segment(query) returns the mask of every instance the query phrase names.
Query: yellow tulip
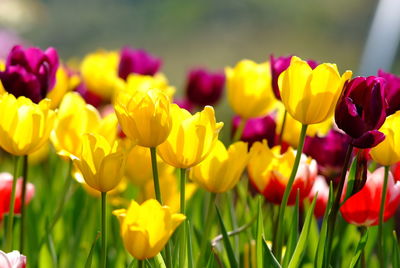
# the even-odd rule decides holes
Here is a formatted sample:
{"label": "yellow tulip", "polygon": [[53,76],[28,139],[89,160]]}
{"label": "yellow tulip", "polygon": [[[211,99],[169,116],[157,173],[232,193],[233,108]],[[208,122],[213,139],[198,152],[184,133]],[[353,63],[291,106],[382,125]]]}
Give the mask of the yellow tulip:
{"label": "yellow tulip", "polygon": [[385,134],[385,139],[375,147],[371,149],[370,153],[373,159],[381,165],[388,166],[400,161],[400,134],[399,130],[400,122],[400,111],[395,112],[397,113],[391,115],[387,117],[384,123],[379,130],[381,132]]}
{"label": "yellow tulip", "polygon": [[[129,151],[127,158],[125,170],[125,173],[128,179],[134,184],[138,186],[141,186],[145,184],[149,181],[153,181],[153,175],[152,171],[150,150],[147,148],[139,146],[135,146]],[[157,158],[157,164],[158,170],[160,174],[164,174],[166,172],[170,173],[173,172],[174,168],[164,162],[159,158]],[[154,193],[154,188],[152,190]]]}
{"label": "yellow tulip", "polygon": [[[179,212],[180,208],[180,193],[177,180],[176,175],[173,171],[165,171],[160,173],[160,185],[161,195],[163,199],[164,204],[170,207],[172,212]],[[155,198],[154,184],[154,180],[148,180],[144,186],[141,191],[139,200],[146,200]],[[197,185],[194,183],[185,183],[185,199],[186,201],[190,200],[193,195],[197,189]]]}
{"label": "yellow tulip", "polygon": [[295,119],[303,124],[316,124],[324,121],[333,115],[334,110],[343,88],[345,82],[351,78],[352,72],[347,70],[341,77],[335,64],[325,63],[319,65],[313,70],[307,62],[297,57],[292,56],[290,66],[278,77],[278,82],[283,104],[290,115]]}
{"label": "yellow tulip", "polygon": [[125,91],[121,91],[115,102],[115,110],[122,129],[125,134],[139,145],[145,147],[155,147],[164,142],[167,138],[171,129],[170,102],[167,96],[159,90],[142,91],[136,91],[131,94]]}
{"label": "yellow tulip", "polygon": [[169,207],[160,205],[158,201],[151,199],[140,205],[134,201],[132,201],[128,209],[121,209],[113,211],[113,214],[118,217],[120,224],[120,230],[124,245],[128,252],[135,258],[141,260],[148,259],[154,257],[162,250],[177,227],[186,219],[185,215],[171,212]]}
{"label": "yellow tulip", "polygon": [[73,162],[82,174],[85,181],[89,186],[101,192],[107,192],[115,188],[120,182],[124,174],[124,170],[126,158],[126,154],[121,144],[117,141],[111,144],[101,135],[93,133],[83,135],[82,150],[79,156],[72,156]]}
{"label": "yellow tulip", "polygon": [[225,69],[226,77],[227,94],[229,103],[235,113],[245,119],[263,116],[267,114],[273,107],[276,102],[272,89],[270,67],[269,62],[258,64],[250,60],[242,60],[233,68],[228,67]]}
{"label": "yellow tulip", "polygon": [[173,86],[170,86],[168,81],[166,77],[162,73],[158,73],[153,76],[143,75],[131,73],[127,78],[125,90],[129,92],[142,91],[146,92],[147,91],[155,88],[160,90],[163,92],[172,100],[176,90]]}
{"label": "yellow tulip", "polygon": [[117,120],[114,114],[111,114],[102,119],[96,109],[92,106],[87,104],[79,94],[75,92],[69,92],[64,97],[61,103],[58,111],[56,123],[53,131],[51,134],[51,140],[58,154],[65,157],[70,157],[71,155],[80,156],[83,134],[90,132],[94,132],[102,134],[110,143],[115,139],[117,132]]}
{"label": "yellow tulip", "polygon": [[214,109],[210,106],[206,106],[202,111],[192,115],[187,110],[179,108],[176,104],[171,104],[172,130],[166,141],[157,147],[158,155],[167,163],[177,168],[188,168],[196,165],[205,159],[217,141],[219,132],[223,125],[222,122],[216,123]]}
{"label": "yellow tulip", "polygon": [[124,87],[124,81],[118,77],[118,72],[119,56],[118,52],[101,50],[100,51],[87,55],[82,61],[80,69],[83,80],[90,91],[95,93],[105,99],[111,99],[111,98],[117,90]]}
{"label": "yellow tulip", "polygon": [[[297,148],[301,131],[302,125],[299,121],[296,120],[287,112],[284,131],[282,140],[288,143],[291,147]],[[333,124],[333,115],[326,120],[320,123],[316,124],[309,125],[307,129],[306,135],[310,137],[318,136],[322,137],[327,135]],[[280,130],[281,132],[282,126],[283,118],[285,110],[284,105],[280,104],[276,114],[276,123],[277,123],[276,127],[277,135],[280,135]]]}
{"label": "yellow tulip", "polygon": [[0,96],[0,106],[2,111],[0,114],[0,146],[6,151],[14,155],[28,155],[33,153],[38,150],[47,142],[55,120],[55,113],[50,108],[50,100],[46,99],[42,100],[39,104],[35,104],[29,99],[25,97],[20,97],[16,99],[12,94],[5,93]]}
{"label": "yellow tulip", "polygon": [[66,68],[62,66],[61,66],[57,69],[56,78],[56,83],[53,89],[51,90],[47,93],[47,99],[48,97],[51,101],[51,108],[54,109],[59,106],[60,103],[65,94],[69,91],[70,91],[78,85],[80,81],[80,79],[78,75],[74,75],[70,76]]}
{"label": "yellow tulip", "polygon": [[220,193],[225,192],[233,188],[239,180],[243,171],[247,164],[249,159],[248,148],[247,143],[243,142],[237,142],[231,145],[227,150],[221,141],[218,141],[211,152],[204,161],[190,169],[189,178],[190,178],[208,191],[215,193]]}

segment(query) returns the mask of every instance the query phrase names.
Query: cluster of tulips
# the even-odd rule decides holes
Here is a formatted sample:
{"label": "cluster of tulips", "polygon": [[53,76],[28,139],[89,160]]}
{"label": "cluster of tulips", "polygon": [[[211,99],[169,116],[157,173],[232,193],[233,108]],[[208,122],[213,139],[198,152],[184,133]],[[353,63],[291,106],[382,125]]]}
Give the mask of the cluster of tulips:
{"label": "cluster of tulips", "polygon": [[[41,247],[47,245],[50,256],[49,267],[73,267],[53,243],[56,228],[68,230],[66,206],[76,198],[75,214],[89,205],[79,199],[79,190],[99,203],[100,213],[94,219],[96,228],[89,235],[94,241],[92,247],[83,253],[86,257],[85,267],[121,267],[224,267],[338,267],[344,263],[351,267],[400,267],[400,251],[395,230],[400,224],[392,218],[400,203],[400,78],[380,70],[376,76],[352,78],[351,70],[340,74],[335,64],[305,61],[295,56],[274,58],[259,64],[249,60],[243,60],[221,72],[210,72],[204,69],[194,69],[188,75],[184,97],[174,100],[175,89],[160,70],[162,61],[145,51],[125,47],[120,52],[104,50],[89,54],[82,59],[61,64],[56,49],[23,48],[17,45],[10,52],[7,59],[0,63],[0,147],[4,151],[2,159],[13,169],[13,173],[0,173],[0,209],[1,235],[0,267],[43,266]],[[55,203],[53,215],[43,226],[29,212],[35,199],[47,199],[51,192],[39,180],[55,180],[61,191],[45,202]],[[229,104],[234,112],[230,137],[218,137],[223,123],[216,120],[214,108],[223,96],[224,86]],[[46,171],[36,172],[39,165],[52,170],[54,163],[65,164],[65,183],[59,178],[46,178]],[[26,247],[34,233],[44,234],[36,249]],[[111,226],[118,219],[120,236],[118,241]],[[83,232],[73,231],[67,234],[79,242]],[[131,256],[120,254],[119,241]]]}

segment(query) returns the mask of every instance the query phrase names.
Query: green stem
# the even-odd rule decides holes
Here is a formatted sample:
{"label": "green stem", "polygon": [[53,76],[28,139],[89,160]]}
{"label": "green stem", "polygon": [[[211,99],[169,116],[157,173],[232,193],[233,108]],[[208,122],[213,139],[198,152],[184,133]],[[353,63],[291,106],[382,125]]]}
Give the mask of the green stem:
{"label": "green stem", "polygon": [[[185,267],[186,251],[186,224],[182,224],[180,228],[180,233],[179,254],[179,263],[180,267]],[[186,173],[186,169],[181,167],[180,172],[180,192],[181,190],[180,197],[180,212],[185,215],[185,189]]]}
{"label": "green stem", "polygon": [[241,137],[243,133],[243,131],[245,127],[247,120],[246,120],[242,118],[240,118],[240,122],[238,127],[235,132],[234,136],[232,140],[232,144],[233,143],[240,140]]}
{"label": "green stem", "polygon": [[285,128],[287,116],[287,111],[286,108],[283,116],[282,125],[280,131],[278,143],[280,145],[282,144],[283,136]]}
{"label": "green stem", "polygon": [[101,257],[101,267],[104,268],[106,267],[106,260],[107,248],[106,223],[106,198],[107,192],[101,192],[101,230],[102,238]]}
{"label": "green stem", "polygon": [[385,166],[384,170],[384,180],[381,197],[381,201],[379,215],[378,237],[378,245],[379,259],[380,267],[385,267],[384,240],[383,233],[384,215],[385,205],[386,201],[387,189],[389,170],[389,166]]}
{"label": "green stem", "polygon": [[12,241],[13,235],[13,220],[14,216],[15,200],[16,188],[18,173],[17,175],[18,169],[18,162],[19,158],[18,156],[14,156],[14,167],[13,180],[11,197],[10,202],[8,219],[6,231],[6,243],[5,252],[10,252],[12,249],[13,245]]}
{"label": "green stem", "polygon": [[341,175],[336,193],[335,199],[328,217],[327,230],[327,238],[326,238],[324,255],[325,263],[324,261],[325,267],[329,267],[332,245],[334,232],[334,228],[338,212],[340,206],[340,202],[343,190],[348,168],[350,164],[351,157],[353,149],[353,145],[350,143],[347,150]]}
{"label": "green stem", "polygon": [[284,220],[286,207],[293,184],[296,176],[300,161],[306,135],[307,125],[303,124],[302,127],[299,139],[299,144],[297,150],[293,168],[286,187],[284,193],[281,204],[279,209],[278,218],[278,223],[276,227],[276,240],[273,244],[273,250],[278,261],[282,260],[281,259],[282,251],[283,229]]}
{"label": "green stem", "polygon": [[144,263],[145,265],[145,261],[143,260],[138,260],[138,268],[143,268],[145,267]]}
{"label": "green stem", "polygon": [[20,252],[24,252],[24,243],[25,229],[26,211],[25,207],[26,193],[26,188],[28,179],[27,174],[28,176],[28,155],[24,155],[23,158],[23,175],[22,173],[23,179],[22,191],[21,198],[21,215],[20,234]]}
{"label": "green stem", "polygon": [[152,147],[151,149],[150,147],[151,157],[152,169],[154,185],[156,199],[158,200],[161,205],[163,205],[160,188],[158,172],[157,163],[156,147]]}
{"label": "green stem", "polygon": [[209,236],[210,234],[212,224],[215,214],[215,208],[214,210],[215,205],[216,193],[211,193],[209,200],[207,213],[204,232],[202,238],[202,240],[200,248],[200,253],[197,267],[203,267],[205,259],[207,248],[210,244]]}

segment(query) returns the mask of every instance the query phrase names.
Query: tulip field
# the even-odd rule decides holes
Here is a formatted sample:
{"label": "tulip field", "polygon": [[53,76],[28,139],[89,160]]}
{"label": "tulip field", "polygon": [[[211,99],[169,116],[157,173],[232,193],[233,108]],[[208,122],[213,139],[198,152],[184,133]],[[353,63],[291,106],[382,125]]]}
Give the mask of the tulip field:
{"label": "tulip field", "polygon": [[[400,85],[400,77],[382,70],[369,77],[358,76],[333,64],[292,56],[266,56],[264,63],[244,59],[219,71],[196,68],[188,73],[183,96],[179,97],[163,71],[161,59],[145,50],[125,47],[119,50],[97,50],[73,61],[60,58],[56,48],[44,49],[15,45],[0,66],[0,268],[45,267],[167,267],[245,267],[323,268],[336,267],[400,267]],[[229,122],[222,122],[216,109],[223,99],[227,99],[232,117]],[[221,135],[223,128],[230,128],[227,135]]]}

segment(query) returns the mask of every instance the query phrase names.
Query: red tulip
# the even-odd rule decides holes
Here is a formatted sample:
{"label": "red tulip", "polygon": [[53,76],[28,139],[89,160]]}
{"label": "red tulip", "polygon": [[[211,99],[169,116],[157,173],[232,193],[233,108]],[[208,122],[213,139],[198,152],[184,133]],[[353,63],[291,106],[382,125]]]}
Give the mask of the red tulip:
{"label": "red tulip", "polygon": [[327,206],[329,195],[329,187],[327,183],[325,178],[323,176],[319,175],[316,179],[312,188],[308,196],[308,200],[309,199],[311,203],[312,201],[317,193],[319,193],[318,194],[314,211],[314,215],[318,218],[319,218],[323,217]]}
{"label": "red tulip", "polygon": [[[0,222],[2,219],[4,214],[8,214],[10,207],[10,202],[12,189],[13,177],[10,173],[0,173]],[[14,213],[18,214],[21,210],[22,185],[22,178],[18,178],[17,183],[15,202]],[[26,195],[25,204],[28,204],[33,197],[35,192],[34,184],[28,183],[26,190]]]}
{"label": "red tulip", "polygon": [[[345,202],[341,207],[340,210],[343,217],[347,222],[357,225],[368,226],[378,225],[379,221],[379,215],[384,177],[384,168],[382,167],[373,172],[372,174],[368,172],[366,183],[361,190],[350,197]],[[400,203],[400,181],[395,182],[391,173],[389,173],[388,182],[386,201],[384,208],[384,222],[393,216]],[[346,191],[344,189],[342,199],[344,198]]]}

